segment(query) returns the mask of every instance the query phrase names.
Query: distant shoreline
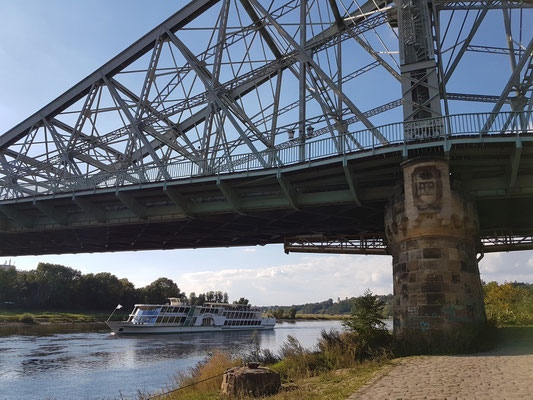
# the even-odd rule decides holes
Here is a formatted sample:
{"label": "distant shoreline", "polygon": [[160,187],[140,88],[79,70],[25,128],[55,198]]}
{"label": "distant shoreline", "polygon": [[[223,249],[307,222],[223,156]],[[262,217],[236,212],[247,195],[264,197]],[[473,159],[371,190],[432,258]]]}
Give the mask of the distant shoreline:
{"label": "distant shoreline", "polygon": [[27,328],[38,326],[65,326],[80,325],[98,327],[107,327],[105,321],[39,321],[38,319],[33,323],[25,323],[17,321],[0,321],[0,327],[29,327]]}
{"label": "distant shoreline", "polygon": [[294,319],[286,318],[277,319],[277,321],[284,322],[289,322],[301,320],[341,320],[345,319],[350,316],[346,315],[340,315],[320,314],[296,314],[295,318]]}

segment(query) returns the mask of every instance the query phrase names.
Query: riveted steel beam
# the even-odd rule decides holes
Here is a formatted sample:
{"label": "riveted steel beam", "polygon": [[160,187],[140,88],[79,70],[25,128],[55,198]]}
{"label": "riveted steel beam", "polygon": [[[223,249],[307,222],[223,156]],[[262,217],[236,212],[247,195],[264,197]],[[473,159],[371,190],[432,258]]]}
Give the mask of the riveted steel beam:
{"label": "riveted steel beam", "polygon": [[12,220],[16,223],[26,228],[31,229],[33,228],[34,224],[33,218],[26,215],[18,210],[13,206],[4,205],[0,205],[0,212]]}
{"label": "riveted steel beam", "polygon": [[276,177],[279,184],[285,197],[289,203],[290,206],[295,210],[299,210],[298,203],[298,194],[294,187],[287,177],[278,170]]}
{"label": "riveted steel beam", "polygon": [[227,202],[235,212],[242,215],[246,215],[241,206],[241,201],[238,195],[232,187],[227,183],[223,181],[218,178],[216,184],[220,191],[223,195]]}
{"label": "riveted steel beam", "polygon": [[139,218],[145,220],[148,216],[148,207],[140,201],[136,199],[133,195],[124,191],[116,191],[116,196],[120,202],[134,214]]}
{"label": "riveted steel beam", "polygon": [[106,222],[106,214],[104,209],[85,197],[77,196],[72,198],[72,200],[78,207],[84,211],[91,217],[95,220],[101,223]]}
{"label": "riveted steel beam", "polygon": [[189,218],[194,218],[194,214],[190,210],[191,205],[189,201],[180,192],[177,188],[167,186],[164,189],[165,194],[173,201],[179,213],[183,214]]}
{"label": "riveted steel beam", "polygon": [[360,206],[362,205],[357,194],[356,185],[356,177],[349,165],[346,159],[343,159],[343,169],[350,191],[352,194],[354,201],[356,205]]}
{"label": "riveted steel beam", "polygon": [[63,213],[58,209],[48,202],[40,201],[34,201],[33,204],[37,209],[60,225],[67,226],[69,225],[68,216],[67,214]]}

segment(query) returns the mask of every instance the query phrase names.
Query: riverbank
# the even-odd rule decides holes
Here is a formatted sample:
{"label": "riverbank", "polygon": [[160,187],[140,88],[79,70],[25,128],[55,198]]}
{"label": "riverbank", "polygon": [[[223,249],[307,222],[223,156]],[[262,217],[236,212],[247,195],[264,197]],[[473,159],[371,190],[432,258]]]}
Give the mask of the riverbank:
{"label": "riverbank", "polygon": [[[13,310],[0,310],[0,326],[42,324],[47,325],[56,324],[60,325],[65,324],[103,324],[111,313],[93,312],[68,312],[60,311],[38,310],[25,310],[15,309]],[[127,314],[114,314],[112,320],[118,320],[127,318]]]}
{"label": "riverbank", "polygon": [[[504,327],[497,330],[498,339],[491,350],[485,352],[463,355],[453,355],[417,356],[365,361],[348,368],[325,371],[305,376],[298,376],[292,379],[283,373],[286,367],[282,361],[269,366],[273,369],[281,373],[284,380],[281,392],[268,398],[272,400],[287,400],[297,398],[301,400],[325,400],[407,398],[431,398],[438,394],[446,393],[450,396],[457,395],[457,380],[461,381],[461,398],[478,398],[477,393],[483,393],[482,398],[506,398],[505,393],[511,393],[516,398],[526,398],[525,393],[533,393],[533,342],[533,327]],[[220,394],[220,383],[223,378],[219,377],[200,386],[196,385],[158,398],[169,400],[221,400],[226,398]],[[207,377],[218,375],[236,362],[228,359],[225,366],[220,357],[214,361],[219,364],[199,367],[188,377],[178,376],[175,382],[181,386],[185,386]],[[518,369],[522,371],[517,375],[512,372]],[[149,396],[139,396],[140,400]],[[505,377],[500,373],[506,370]]]}
{"label": "riverbank", "polygon": [[[381,361],[367,361],[350,368],[338,369],[321,373],[317,375],[297,378],[283,384],[279,393],[268,397],[269,400],[292,400],[296,399],[303,400],[344,400],[389,367],[392,363],[386,360]],[[139,400],[149,399],[168,400],[227,400],[227,397],[220,393],[222,377],[218,375],[216,379],[208,380],[193,386],[164,395],[158,396],[158,393],[143,394],[138,397]],[[194,377],[189,379],[179,376],[175,379],[184,386],[199,378],[204,378],[221,374],[227,368],[234,366],[235,362],[225,358],[219,354],[215,354],[214,358],[219,365],[207,365],[196,372]]]}

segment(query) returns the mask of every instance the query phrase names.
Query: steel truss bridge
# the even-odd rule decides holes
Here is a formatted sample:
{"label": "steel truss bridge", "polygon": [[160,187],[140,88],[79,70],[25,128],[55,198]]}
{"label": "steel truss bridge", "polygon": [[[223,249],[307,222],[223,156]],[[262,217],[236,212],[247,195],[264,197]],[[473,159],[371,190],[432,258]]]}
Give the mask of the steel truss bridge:
{"label": "steel truss bridge", "polygon": [[230,246],[284,243],[286,251],[308,251],[386,254],[383,233],[384,206],[394,195],[402,176],[400,163],[409,157],[438,154],[449,158],[453,184],[476,199],[485,251],[533,249],[533,1],[371,0],[365,3],[349,0],[194,0],[44,108],[0,136],[0,256],[15,255]]}

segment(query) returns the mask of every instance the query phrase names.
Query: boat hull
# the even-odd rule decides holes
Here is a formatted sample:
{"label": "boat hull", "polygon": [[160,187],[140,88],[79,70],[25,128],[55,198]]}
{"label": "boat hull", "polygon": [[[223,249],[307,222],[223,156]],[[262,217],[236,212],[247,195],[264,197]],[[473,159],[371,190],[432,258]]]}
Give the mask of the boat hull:
{"label": "boat hull", "polygon": [[275,325],[243,326],[190,326],[186,327],[180,326],[162,326],[142,325],[132,324],[128,322],[118,321],[107,321],[106,323],[113,332],[117,334],[172,334],[185,333],[208,332],[246,331],[255,331],[272,330]]}

